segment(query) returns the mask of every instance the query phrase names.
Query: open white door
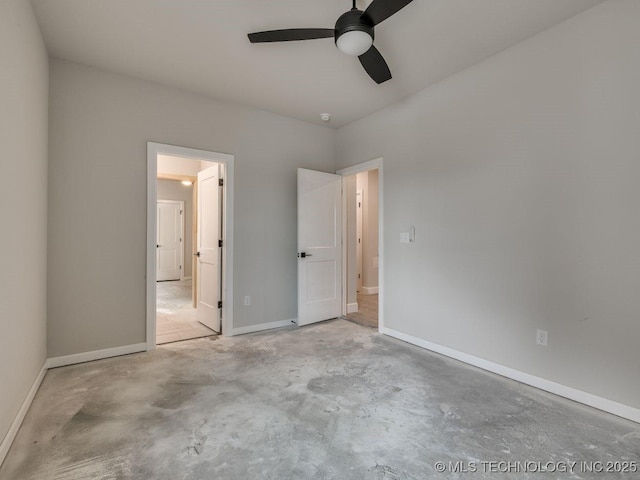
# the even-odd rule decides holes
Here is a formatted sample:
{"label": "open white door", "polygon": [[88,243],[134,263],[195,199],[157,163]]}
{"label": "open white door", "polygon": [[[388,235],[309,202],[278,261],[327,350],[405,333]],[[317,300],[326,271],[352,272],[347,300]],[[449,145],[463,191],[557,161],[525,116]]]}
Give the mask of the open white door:
{"label": "open white door", "polygon": [[298,170],[298,325],[305,325],[340,316],[342,311],[341,301],[342,287],[342,253],[341,249],[342,209],[341,201],[342,191],[342,176],[303,169]]}
{"label": "open white door", "polygon": [[219,184],[219,164],[198,172],[197,226],[197,270],[197,320],[216,332],[221,332],[221,309],[218,305],[220,298],[220,269],[221,248],[219,242],[221,238],[221,223],[220,208],[221,188]]}
{"label": "open white door", "polygon": [[157,200],[156,267],[156,281],[181,280],[182,256],[183,218],[183,209],[182,202],[178,201]]}

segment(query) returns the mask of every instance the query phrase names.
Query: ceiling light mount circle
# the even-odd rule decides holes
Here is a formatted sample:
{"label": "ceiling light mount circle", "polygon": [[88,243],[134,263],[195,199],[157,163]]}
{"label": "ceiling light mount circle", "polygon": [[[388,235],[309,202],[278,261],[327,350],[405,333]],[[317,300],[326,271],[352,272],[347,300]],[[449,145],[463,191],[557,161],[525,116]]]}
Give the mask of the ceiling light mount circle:
{"label": "ceiling light mount circle", "polygon": [[331,115],[328,113],[322,113],[321,112],[320,117],[323,122],[329,122],[331,118]]}
{"label": "ceiling light mount circle", "polygon": [[335,25],[335,42],[337,47],[344,53],[353,56],[359,56],[363,54],[371,48],[374,38],[374,26],[372,21],[361,11],[355,8],[340,16]]}

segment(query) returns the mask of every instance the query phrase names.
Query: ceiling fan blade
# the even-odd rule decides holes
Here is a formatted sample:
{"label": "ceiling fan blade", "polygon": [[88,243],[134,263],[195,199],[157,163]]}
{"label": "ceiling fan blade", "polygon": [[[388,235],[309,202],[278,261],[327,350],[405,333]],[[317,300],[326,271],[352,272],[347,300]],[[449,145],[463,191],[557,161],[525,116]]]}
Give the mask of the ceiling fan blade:
{"label": "ceiling fan blade", "polygon": [[304,28],[302,29],[288,29],[257,32],[248,34],[248,37],[251,43],[281,42],[288,41],[306,40],[326,38],[334,38],[334,29],[318,28]]}
{"label": "ceiling fan blade", "polygon": [[373,23],[374,26],[379,24],[400,10],[413,1],[414,0],[373,0],[373,1],[364,12],[362,16],[367,16]]}
{"label": "ceiling fan blade", "polygon": [[371,78],[378,84],[380,84],[392,78],[390,70],[386,62],[378,50],[373,45],[368,51],[358,57],[362,65]]}

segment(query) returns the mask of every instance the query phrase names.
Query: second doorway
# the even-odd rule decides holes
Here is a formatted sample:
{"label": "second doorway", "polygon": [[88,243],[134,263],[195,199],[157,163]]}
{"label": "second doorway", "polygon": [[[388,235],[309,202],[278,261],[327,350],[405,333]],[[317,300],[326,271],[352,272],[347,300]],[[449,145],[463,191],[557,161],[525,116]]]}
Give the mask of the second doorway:
{"label": "second doorway", "polygon": [[379,255],[379,169],[371,169],[344,177],[344,191],[346,207],[346,240],[347,244],[346,255],[346,318],[357,323],[373,328],[378,329]]}

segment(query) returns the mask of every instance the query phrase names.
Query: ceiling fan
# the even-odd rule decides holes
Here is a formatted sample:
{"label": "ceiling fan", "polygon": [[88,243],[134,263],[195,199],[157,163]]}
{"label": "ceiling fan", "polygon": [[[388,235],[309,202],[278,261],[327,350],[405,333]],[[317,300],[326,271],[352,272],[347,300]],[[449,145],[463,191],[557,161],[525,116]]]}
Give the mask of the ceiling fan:
{"label": "ceiling fan", "polygon": [[250,33],[248,37],[251,43],[261,43],[319,39],[334,37],[336,45],[344,54],[358,57],[365,70],[376,83],[380,84],[392,78],[389,68],[383,57],[373,44],[375,27],[413,1],[411,0],[375,0],[363,11],[356,8],[356,0],[353,0],[353,8],[340,16],[333,29],[323,28],[308,28],[275,30]]}

